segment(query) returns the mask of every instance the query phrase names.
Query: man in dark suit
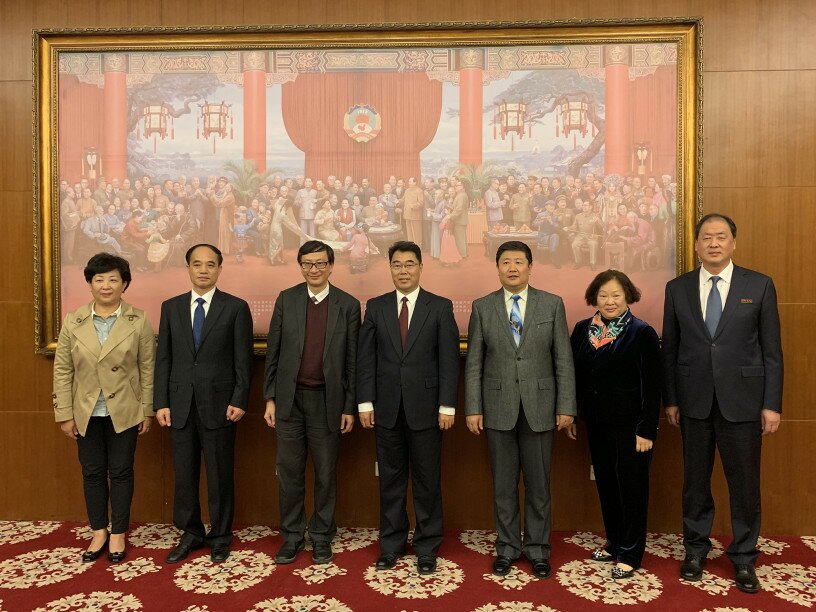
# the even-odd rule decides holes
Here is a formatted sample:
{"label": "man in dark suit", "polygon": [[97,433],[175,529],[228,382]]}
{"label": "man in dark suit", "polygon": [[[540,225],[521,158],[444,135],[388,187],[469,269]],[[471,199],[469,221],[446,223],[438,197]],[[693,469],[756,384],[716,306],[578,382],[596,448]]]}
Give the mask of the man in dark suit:
{"label": "man in dark suit", "polygon": [[[551,503],[549,487],[553,430],[568,428],[577,412],[573,360],[563,301],[560,297],[528,286],[533,257],[529,246],[516,240],[501,244],[496,255],[498,274],[503,288],[473,302],[468,334],[468,351],[465,376],[467,426],[476,435],[485,427],[493,477],[494,509],[497,537],[493,574],[505,576],[522,553],[530,560],[534,574],[541,579],[551,574],[550,561]],[[520,534],[518,487],[520,470],[524,476],[525,489],[524,538]]]}
{"label": "man in dark suit", "polygon": [[442,431],[453,426],[457,394],[459,363],[459,335],[450,300],[424,291],[419,285],[422,268],[422,255],[419,247],[413,242],[397,242],[390,247],[389,256],[392,278],[397,291],[368,300],[359,339],[357,375],[357,393],[361,424],[367,428],[375,428],[380,494],[380,556],[376,563],[377,570],[392,569],[404,553],[409,529],[406,507],[409,467],[411,474],[416,526],[413,541],[419,574],[432,574],[436,568],[436,558],[443,534],[442,505],[440,480]]}
{"label": "man in dark suit", "polygon": [[[162,303],[154,380],[154,408],[159,424],[170,427],[175,473],[174,524],[184,532],[180,541],[167,557],[167,563],[177,563],[205,543],[211,546],[211,558],[215,563],[228,559],[234,504],[233,468],[234,462],[235,423],[243,417],[248,405],[252,360],[253,341],[252,320],[248,304],[243,300],[215,288],[223,259],[220,251],[212,245],[200,244],[189,248],[185,257],[193,289]],[[199,477],[202,451],[207,475],[210,531],[205,534],[199,505]]]}
{"label": "man in dark suit", "polygon": [[314,511],[308,523],[308,531],[313,543],[313,562],[319,564],[330,563],[332,556],[331,541],[337,531],[334,516],[336,497],[336,463],[341,433],[352,431],[356,409],[355,397],[357,344],[360,325],[360,302],[352,296],[329,284],[334,262],[334,249],[320,241],[312,240],[304,243],[298,251],[297,260],[306,282],[282,291],[277,299],[269,328],[265,372],[264,393],[266,400],[265,420],[277,433],[276,467],[280,485],[279,501],[281,530],[284,542],[274,560],[279,564],[292,563],[304,545],[304,532],[307,526],[304,504],[307,451],[311,453],[314,469]]}
{"label": "man in dark suit", "polygon": [[730,218],[716,213],[704,216],[695,228],[695,250],[703,266],[669,282],[666,287],[663,329],[664,405],[669,423],[681,427],[684,459],[683,511],[685,558],[679,573],[684,580],[700,581],[706,557],[711,547],[709,536],[715,510],[710,488],[715,445],[719,450],[729,490],[733,537],[727,553],[735,568],[735,584],[743,592],[754,593],[760,589],[754,569],[760,525],[760,464],[761,436],[777,431],[781,418],[783,364],[777,300],[773,281],[763,274],[733,265],[732,256],[736,246],[736,226]]}

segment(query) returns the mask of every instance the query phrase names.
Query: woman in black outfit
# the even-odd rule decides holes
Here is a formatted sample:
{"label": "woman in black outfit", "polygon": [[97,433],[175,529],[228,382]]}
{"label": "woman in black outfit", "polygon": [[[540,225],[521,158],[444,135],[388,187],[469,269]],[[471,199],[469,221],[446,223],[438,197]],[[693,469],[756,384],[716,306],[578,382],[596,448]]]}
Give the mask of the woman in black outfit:
{"label": "woman in black outfit", "polygon": [[[595,315],[576,324],[571,339],[575,368],[579,417],[586,423],[589,445],[607,539],[606,546],[593,552],[590,558],[597,561],[613,561],[612,577],[616,579],[630,578],[640,566],[645,549],[650,465],[660,409],[661,370],[658,336],[652,327],[632,315],[629,306],[640,300],[640,292],[622,271],[608,270],[597,275],[586,290],[586,302],[597,309]],[[574,424],[569,433],[575,437]]]}

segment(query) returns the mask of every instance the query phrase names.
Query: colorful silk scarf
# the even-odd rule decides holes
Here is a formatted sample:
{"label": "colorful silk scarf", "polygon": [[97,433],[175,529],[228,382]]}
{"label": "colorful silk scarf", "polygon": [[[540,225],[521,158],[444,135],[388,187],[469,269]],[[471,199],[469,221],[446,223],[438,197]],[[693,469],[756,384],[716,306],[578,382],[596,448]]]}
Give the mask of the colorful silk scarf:
{"label": "colorful silk scarf", "polygon": [[622,333],[632,317],[631,311],[627,308],[625,312],[618,317],[605,324],[599,312],[596,312],[588,328],[588,335],[590,343],[596,350],[607,344],[611,343]]}

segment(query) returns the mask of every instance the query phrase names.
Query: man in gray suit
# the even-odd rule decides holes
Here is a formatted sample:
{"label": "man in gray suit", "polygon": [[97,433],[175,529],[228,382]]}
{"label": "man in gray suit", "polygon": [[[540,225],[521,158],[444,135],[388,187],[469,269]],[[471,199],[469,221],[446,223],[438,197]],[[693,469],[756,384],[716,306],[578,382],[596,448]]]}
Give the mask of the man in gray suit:
{"label": "man in gray suit", "polygon": [[[469,327],[468,350],[465,375],[467,427],[476,435],[485,427],[493,478],[494,508],[497,537],[493,574],[504,576],[522,553],[531,561],[533,572],[539,579],[550,576],[550,551],[551,511],[549,485],[553,430],[568,428],[577,413],[573,361],[563,301],[558,296],[530,287],[528,283],[532,265],[532,252],[523,242],[512,241],[501,244],[496,255],[498,274],[503,288],[473,302]],[[519,472],[523,472],[525,487],[525,514],[523,543],[520,532],[518,489]]]}
{"label": "man in gray suit", "polygon": [[308,523],[308,530],[313,543],[313,561],[317,564],[330,563],[332,556],[331,541],[335,534],[336,464],[341,433],[352,431],[356,409],[356,360],[358,335],[361,322],[360,303],[356,298],[329,284],[334,262],[334,249],[320,241],[312,240],[304,243],[298,251],[297,260],[306,282],[282,291],[277,299],[269,328],[265,372],[264,393],[266,400],[265,420],[269,427],[276,428],[277,448],[276,465],[280,486],[279,498],[281,530],[284,542],[275,559],[278,564],[292,563],[304,545],[304,532],[307,526],[304,506],[306,454],[311,453],[314,469],[314,511]]}
{"label": "man in gray suit", "polygon": [[683,580],[700,581],[711,544],[709,537],[715,510],[710,486],[715,445],[719,451],[729,490],[733,540],[726,551],[735,568],[735,584],[742,592],[755,593],[760,589],[754,568],[760,524],[760,456],[762,435],[774,433],[780,425],[783,377],[783,362],[777,300],[773,281],[763,274],[734,265],[731,258],[736,247],[736,225],[729,217],[715,213],[704,216],[695,228],[695,250],[703,266],[669,282],[666,287],[663,330],[664,404],[669,423],[681,427],[684,459],[683,514],[685,558],[679,571]]}

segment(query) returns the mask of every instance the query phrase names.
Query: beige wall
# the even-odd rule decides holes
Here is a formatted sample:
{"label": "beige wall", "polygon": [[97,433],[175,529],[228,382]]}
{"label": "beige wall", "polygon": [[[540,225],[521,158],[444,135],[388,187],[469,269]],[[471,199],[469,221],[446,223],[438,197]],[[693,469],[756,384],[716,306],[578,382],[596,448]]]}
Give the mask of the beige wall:
{"label": "beige wall", "polygon": [[[54,425],[51,407],[51,359],[33,355],[33,321],[31,133],[31,28],[339,23],[704,16],[704,210],[731,213],[740,228],[736,261],[774,276],[778,287],[787,369],[783,424],[780,432],[765,441],[763,463],[763,530],[775,534],[816,534],[816,474],[810,460],[816,425],[806,388],[816,365],[807,326],[816,318],[816,239],[816,155],[811,140],[816,128],[816,38],[813,34],[816,6],[811,0],[780,0],[771,6],[762,0],[662,0],[539,2],[522,1],[447,3],[425,0],[254,2],[248,0],[36,0],[4,0],[0,13],[0,196],[3,233],[0,281],[0,473],[0,519],[85,519],[80,473],[73,447]],[[484,439],[469,435],[460,421],[444,445],[445,510],[448,528],[487,528],[492,526],[490,481]],[[272,436],[261,421],[261,362],[257,362],[252,409],[240,427],[237,465],[238,523],[277,523],[277,499]],[[557,439],[553,482],[555,529],[600,529],[601,523],[585,446]],[[373,474],[374,436],[358,428],[343,441],[337,518],[340,525],[374,526],[377,520],[377,487]],[[134,521],[170,521],[172,505],[172,462],[167,431],[154,431],[139,442]],[[679,532],[681,469],[679,434],[663,423],[653,466],[650,530]],[[716,532],[728,533],[727,496],[720,468],[715,472]]]}

